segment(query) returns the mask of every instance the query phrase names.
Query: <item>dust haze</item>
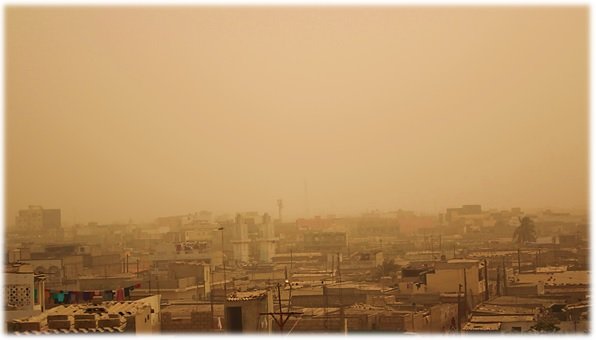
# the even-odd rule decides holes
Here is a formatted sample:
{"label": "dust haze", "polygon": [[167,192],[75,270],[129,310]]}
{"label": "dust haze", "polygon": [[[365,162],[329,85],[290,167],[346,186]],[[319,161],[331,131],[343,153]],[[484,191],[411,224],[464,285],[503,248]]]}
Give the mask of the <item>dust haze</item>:
{"label": "dust haze", "polygon": [[151,221],[158,216],[184,214],[204,209],[217,212],[276,211],[276,199],[283,199],[287,218],[334,214],[358,214],[365,211],[406,209],[432,215],[473,201],[499,210],[513,207],[587,210],[588,186],[588,10],[584,7],[427,7],[280,8],[272,7],[11,7],[6,9],[6,221],[11,226],[18,211],[32,204],[62,208],[63,219],[69,223]]}

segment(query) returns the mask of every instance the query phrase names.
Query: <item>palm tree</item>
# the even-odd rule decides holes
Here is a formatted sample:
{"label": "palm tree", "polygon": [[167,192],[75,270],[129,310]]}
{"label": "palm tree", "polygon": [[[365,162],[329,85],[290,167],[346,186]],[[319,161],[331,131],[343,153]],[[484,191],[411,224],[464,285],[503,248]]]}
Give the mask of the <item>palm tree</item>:
{"label": "palm tree", "polygon": [[520,224],[515,230],[513,236],[513,240],[520,245],[526,244],[527,243],[536,241],[536,233],[534,223],[529,217],[522,217],[524,218],[519,218]]}
{"label": "palm tree", "polygon": [[384,260],[382,264],[377,266],[376,270],[375,277],[378,278],[385,276],[394,276],[400,268],[400,266],[396,264],[395,263],[393,259],[389,260]]}
{"label": "palm tree", "polygon": [[549,316],[545,316],[540,318],[539,318],[536,324],[530,328],[530,331],[542,333],[554,333],[560,331],[560,328],[556,325],[560,322],[556,318]]}

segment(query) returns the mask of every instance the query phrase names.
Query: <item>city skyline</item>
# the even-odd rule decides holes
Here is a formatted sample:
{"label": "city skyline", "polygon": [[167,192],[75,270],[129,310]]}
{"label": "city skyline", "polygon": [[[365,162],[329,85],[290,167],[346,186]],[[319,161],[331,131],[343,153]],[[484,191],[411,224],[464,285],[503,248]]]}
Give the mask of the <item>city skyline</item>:
{"label": "city skyline", "polygon": [[6,35],[4,322],[6,335],[96,334],[163,335],[186,334],[288,336],[373,334],[387,336],[437,334],[444,336],[582,334],[591,333],[591,215],[589,209],[589,6],[12,6],[5,7]]}
{"label": "city skyline", "polygon": [[[493,212],[510,211],[516,209],[520,209],[525,215],[532,216],[549,211],[553,213],[565,213],[581,215],[588,215],[590,211],[579,209],[567,209],[551,206],[533,208],[523,207],[493,207],[475,203],[467,202],[468,203],[458,205],[439,208],[435,211],[421,211],[401,208],[387,209],[377,209],[373,208],[354,211],[342,212],[325,211],[321,212],[316,210],[310,214],[287,214],[285,208],[285,202],[282,215],[283,222],[291,222],[301,219],[324,218],[334,217],[335,218],[352,218],[372,213],[387,214],[392,214],[400,212],[407,213],[412,213],[418,216],[432,217],[437,219],[448,210],[471,204],[481,206],[484,212]],[[270,214],[274,219],[278,218],[279,211],[277,207],[262,210],[254,209],[224,210],[212,210],[199,208],[187,211],[170,211],[158,216],[152,216],[145,219],[135,219],[131,218],[125,219],[99,220],[87,219],[83,216],[77,216],[73,212],[63,208],[57,207],[61,212],[63,226],[68,226],[83,225],[89,223],[110,224],[114,223],[123,224],[130,222],[144,224],[151,224],[161,217],[188,216],[205,212],[210,214],[214,218],[227,216],[229,217],[241,213],[263,213]],[[35,204],[31,204],[18,209],[21,211],[30,207],[57,208],[55,207]],[[15,227],[15,215],[9,222],[8,226]]]}

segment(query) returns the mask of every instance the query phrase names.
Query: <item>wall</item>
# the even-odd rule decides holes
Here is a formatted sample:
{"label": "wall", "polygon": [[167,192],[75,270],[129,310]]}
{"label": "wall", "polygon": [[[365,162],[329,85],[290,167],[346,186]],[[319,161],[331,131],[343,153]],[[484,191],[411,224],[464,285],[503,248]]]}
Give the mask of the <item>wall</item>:
{"label": "wall", "polygon": [[169,276],[173,278],[196,277],[197,282],[201,282],[208,281],[209,271],[209,266],[204,264],[192,263],[170,263],[168,268]]}
{"label": "wall", "polygon": [[448,332],[452,324],[452,320],[455,320],[455,328],[457,324],[457,315],[458,311],[457,304],[441,304],[430,307],[431,318],[430,319],[430,332]]}
{"label": "wall", "polygon": [[[464,269],[438,269],[433,273],[428,273],[426,277],[427,279],[427,286],[429,291],[434,291],[443,293],[448,292],[458,292],[460,283],[462,286],[462,292],[464,287]],[[474,295],[478,295],[484,291],[484,286],[483,288],[484,281],[479,281],[478,274],[478,267],[474,265],[474,267],[467,269],[465,273],[468,291]]]}
{"label": "wall", "polygon": [[63,280],[63,269],[62,260],[56,259],[51,259],[49,260],[27,260],[27,263],[31,264],[34,272],[39,273],[44,273],[49,274],[47,280],[47,287],[59,287]]}
{"label": "wall", "polygon": [[[242,307],[242,316],[243,332],[268,332],[267,326],[264,330],[262,324],[263,320],[271,317],[261,316],[260,313],[265,313],[273,311],[273,303],[271,294],[268,294],[266,297],[260,300],[238,301],[226,301],[224,309],[224,323],[228,322],[225,317],[226,313],[225,310],[229,307]],[[272,322],[268,322],[268,328],[270,329]],[[227,330],[227,324],[223,326]]]}
{"label": "wall", "polygon": [[175,333],[186,332],[205,332],[213,330],[213,325],[211,319],[211,312],[191,312],[188,318],[177,318],[173,319],[171,312],[167,312],[162,314],[162,325],[161,329],[163,333],[171,332]]}
{"label": "wall", "polygon": [[507,333],[512,332],[513,327],[519,327],[521,328],[521,332],[526,332],[536,323],[534,322],[523,322],[519,321],[521,322],[502,322],[501,325],[500,332],[504,332]]}
{"label": "wall", "polygon": [[4,280],[5,290],[4,294],[5,300],[5,304],[12,304],[16,306],[15,310],[5,310],[5,316],[6,320],[9,320],[26,316],[33,315],[34,293],[34,278],[33,273],[5,273]]}

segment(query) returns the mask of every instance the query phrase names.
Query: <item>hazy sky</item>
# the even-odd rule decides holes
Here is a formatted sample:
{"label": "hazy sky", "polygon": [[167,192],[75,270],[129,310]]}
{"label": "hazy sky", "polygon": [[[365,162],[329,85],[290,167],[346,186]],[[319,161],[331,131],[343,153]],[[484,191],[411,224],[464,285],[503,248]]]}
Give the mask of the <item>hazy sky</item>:
{"label": "hazy sky", "polygon": [[588,7],[535,8],[405,8],[245,8],[153,7],[125,8],[11,7],[6,10],[6,217],[12,225],[17,210],[32,204],[63,209],[63,220],[91,221],[142,220],[203,210],[276,212],[276,199],[284,198],[286,216],[294,217],[305,213],[305,181],[311,214],[359,212],[369,209],[410,209],[428,212],[475,202],[493,208],[534,207],[587,208],[588,191]]}

